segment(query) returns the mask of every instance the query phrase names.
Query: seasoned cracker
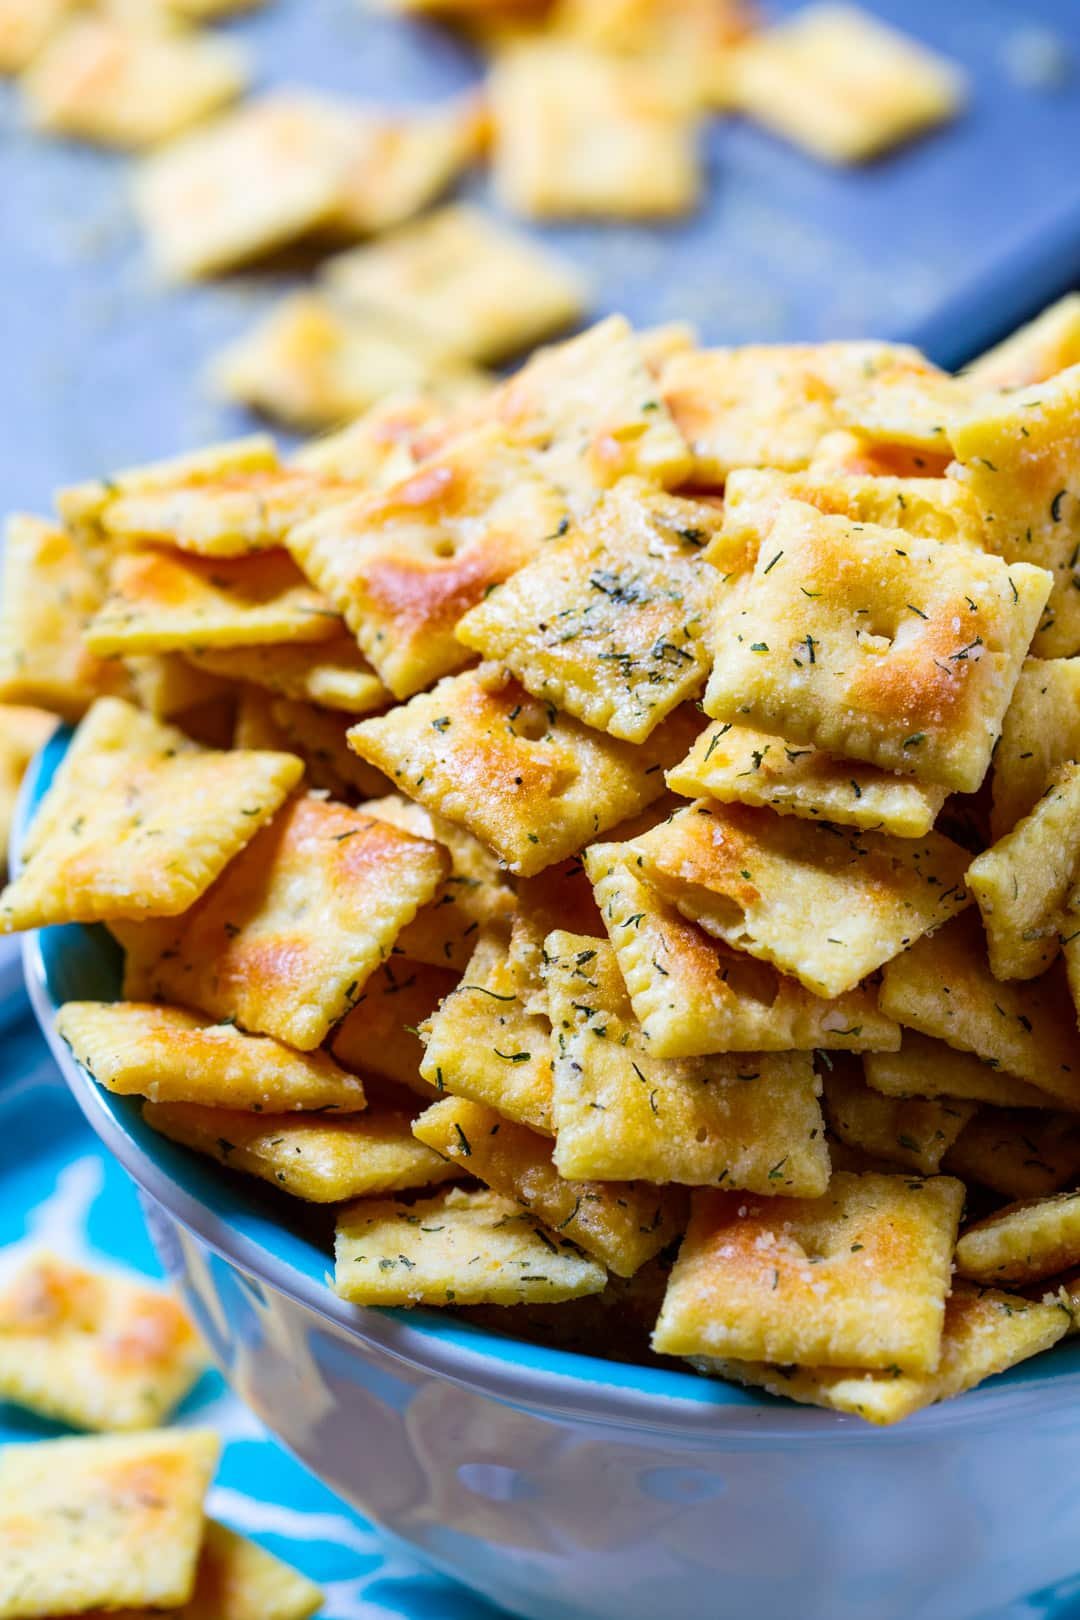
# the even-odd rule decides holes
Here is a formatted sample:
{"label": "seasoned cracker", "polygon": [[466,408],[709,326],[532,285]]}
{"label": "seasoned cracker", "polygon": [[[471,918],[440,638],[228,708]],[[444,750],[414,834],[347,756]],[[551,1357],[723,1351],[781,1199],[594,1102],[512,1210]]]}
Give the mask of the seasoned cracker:
{"label": "seasoned cracker", "polygon": [[601,1292],[607,1279],[604,1268],[558,1236],[545,1231],[538,1221],[514,1202],[488,1190],[473,1192],[454,1188],[410,1205],[389,1201],[366,1200],[348,1207],[338,1217],[335,1290],[349,1302],[367,1305],[515,1304],[568,1299]]}
{"label": "seasoned cracker", "polygon": [[140,1095],[154,1102],[203,1104],[213,1108],[281,1113],[293,1110],[355,1112],[365,1107],[363,1084],[351,1074],[344,1073],[324,1052],[296,1052],[267,1037],[244,1034],[231,1023],[208,1025],[179,1007],[132,1003],[67,1002],[57,1014],[56,1026],[78,1061],[106,1089],[121,1095]]}
{"label": "seasoned cracker", "polygon": [[227,703],[231,695],[228,684],[206,671],[194,667],[179,653],[141,654],[123,661],[130,683],[132,693],[139,706],[158,719],[165,720],[184,716],[189,711],[202,705]]}
{"label": "seasoned cracker", "polygon": [[197,748],[179,731],[151,719],[118,699],[100,698],[81,726],[42,801],[28,835],[25,867],[0,897],[0,933],[70,921],[173,916],[190,907],[273,814],[300,777],[301,763],[290,754],[252,751],[219,752]]}
{"label": "seasoned cracker", "polygon": [[573,323],[583,312],[585,290],[576,272],[530,240],[513,233],[471,204],[451,204],[374,243],[359,247],[328,262],[322,276],[330,291],[344,304],[389,312],[390,316],[433,336],[443,352],[463,360],[491,364],[547,338]]}
{"label": "seasoned cracker", "polygon": [[279,698],[272,701],[262,716],[261,724],[269,723],[272,734],[280,737],[288,748],[303,759],[308,780],[313,788],[328,792],[332,798],[347,801],[358,795],[362,798],[384,794],[390,786],[386,777],[356,756],[348,747],[346,719],[341,712],[289,698]]}
{"label": "seasoned cracker", "polygon": [[929,370],[921,373],[892,372],[856,387],[837,401],[838,414],[847,427],[871,442],[902,446],[929,456],[939,455],[952,448],[952,430],[960,418],[972,411],[984,391],[968,378]]}
{"label": "seasoned cracker", "polygon": [[630,845],[646,880],[685,916],[728,945],[769,962],[821,997],[840,997],[926,931],[940,926],[970,902],[962,883],[968,853],[935,832],[922,839],[897,839],[779,816],[768,810],[698,801]]}
{"label": "seasoned cracker", "polygon": [[440,197],[487,142],[488,120],[483,101],[469,93],[438,105],[374,110],[347,106],[352,129],[350,156],[333,223],[339,232],[350,237],[375,235],[402,225]]}
{"label": "seasoned cracker", "polygon": [[636,747],[593,731],[535,699],[502,672],[483,670],[450,677],[386,716],[363,721],[349,731],[349,743],[360,756],[392,777],[399,789],[476,835],[519,876],[530,876],[575,853],[586,842],[646,806],[664,792],[663,770],[687,744],[693,719],[680,710],[666,720],[644,744]]}
{"label": "seasoned cracker", "polygon": [[350,1072],[377,1076],[404,1086],[430,1102],[436,1089],[420,1076],[425,1049],[418,1032],[421,1023],[436,1012],[441,1001],[454,989],[458,979],[454,973],[409,959],[396,953],[375,972],[358,993],[351,1011],[334,1032],[329,1047],[336,1061]]}
{"label": "seasoned cracker", "polygon": [[204,1527],[203,1501],[217,1462],[220,1441],[208,1431],[156,1431],[134,1434],[5,1445],[0,1453],[0,1616],[8,1620],[138,1606],[176,1608],[192,1596]]}
{"label": "seasoned cracker", "polygon": [[78,9],[80,0],[0,0],[0,74],[17,74],[26,69],[48,40]]}
{"label": "seasoned cracker", "polygon": [[985,773],[1010,697],[1050,586],[1045,570],[929,540],[902,536],[892,529],[821,514],[803,502],[791,501],[779,511],[746,585],[721,603],[714,629],[716,661],[704,703],[711,717],[779,732],[790,739],[968,793],[977,789]]}
{"label": "seasoned cracker", "polygon": [[545,949],[554,1060],[553,1119],[556,1135],[554,1162],[562,1175],[667,1183],[732,1186],[767,1195],[787,1192],[815,1197],[828,1185],[829,1161],[815,1075],[809,1054],[755,1052],[694,1058],[658,1059],[634,1016],[612,947],[599,939],[557,931],[548,937]]}
{"label": "seasoned cracker", "polygon": [[392,698],[350,635],[345,633],[328,642],[241,648],[218,648],[186,654],[195,671],[228,680],[248,682],[287,698],[357,715],[385,707]]}
{"label": "seasoned cracker", "polygon": [[980,356],[965,369],[965,374],[986,389],[1020,388],[1043,382],[1080,362],[1080,293],[1070,292],[1049,306],[1030,322],[1020,327],[1002,342]]}
{"label": "seasoned cracker", "polygon": [[478,604],[456,626],[457,639],[486,658],[504,662],[531,693],[610,735],[638,743],[678,704],[699,694],[712,660],[705,638],[717,577],[702,561],[701,546],[720,521],[716,509],[654,491],[640,479],[622,481],[581,524],[562,540],[546,546],[536,558]]}
{"label": "seasoned cracker", "polygon": [[954,1244],[964,1195],[963,1184],[946,1176],[917,1181],[902,1175],[836,1173],[823,1196],[811,1199],[779,1198],[755,1201],[740,1193],[697,1191],[690,1225],[672,1275],[652,1341],[660,1353],[820,1366],[899,1369],[923,1374],[937,1367]]}
{"label": "seasoned cracker", "polygon": [[931,454],[900,445],[871,440],[843,428],[830,431],[817,444],[808,468],[811,474],[843,478],[912,478],[937,480],[946,477],[952,456],[945,453]]}
{"label": "seasoned cracker", "polygon": [[968,1390],[1055,1344],[1069,1329],[1068,1313],[1057,1304],[1042,1304],[994,1289],[980,1289],[961,1281],[955,1284],[946,1302],[940,1361],[935,1371],[916,1374],[889,1369],[879,1372],[782,1367],[743,1361],[711,1361],[706,1358],[691,1358],[696,1368],[791,1400],[857,1415],[876,1425],[890,1425],[928,1406]]}
{"label": "seasoned cracker", "polygon": [[18,793],[26,770],[35,754],[44,744],[56,726],[56,717],[43,709],[0,705],[0,870],[5,868],[15,814]]}
{"label": "seasoned cracker", "polygon": [[685,1196],[680,1189],[664,1189],[641,1182],[622,1180],[566,1180],[552,1161],[551,1140],[481,1104],[458,1097],[449,1097],[433,1105],[412,1124],[417,1138],[542,1222],[549,1230],[562,1234],[619,1276],[631,1276],[681,1233],[686,1219]]}
{"label": "seasoned cracker", "polygon": [[947,1098],[964,1099],[1009,1108],[1052,1108],[1053,1100],[1049,1094],[1001,1070],[994,1060],[984,1060],[910,1029],[904,1029],[898,1052],[881,1048],[864,1054],[863,1067],[867,1084],[887,1096],[902,1098]]}
{"label": "seasoned cracker", "polygon": [[1027,658],[1024,663],[1004,719],[1000,741],[994,756],[991,832],[995,841],[1010,832],[1022,818],[1032,811],[1061,765],[1080,758],[1080,660]]}
{"label": "seasoned cracker", "polygon": [[1047,1198],[1014,1203],[965,1229],[956,1246],[956,1265],[959,1275],[984,1283],[1033,1283],[1080,1263],[1080,1192],[1062,1192]]}
{"label": "seasoned cracker", "polygon": [[394,695],[403,700],[470,661],[470,654],[454,636],[457,624],[486,594],[530,560],[544,540],[558,532],[566,514],[562,497],[500,429],[491,424],[457,440],[391,489],[373,492],[293,530],[288,543],[295,560],[344,615],[364,651]]}
{"label": "seasoned cracker", "polygon": [[[559,927],[571,932],[595,935],[603,932],[604,924],[581,856],[575,856],[551,866],[535,876],[517,881],[517,906],[512,918],[509,951],[516,987],[526,1010],[547,1016],[547,992],[543,977],[544,945],[548,934]],[[648,826],[664,818],[661,801],[644,813]]]}
{"label": "seasoned cracker", "polygon": [[816,3],[751,38],[737,53],[731,72],[731,97],[735,108],[824,161],[843,164],[861,163],[957,115],[965,98],[965,82],[959,68],[855,5]]}
{"label": "seasoned cracker", "polygon": [[1080,532],[1080,368],[1078,363],[1043,383],[1001,395],[991,395],[954,427],[952,436],[957,462],[952,473],[970,488],[983,511],[989,548],[1011,563],[1026,562],[1051,571],[1054,586],[1031,650],[1041,657],[1070,656],[1080,651],[1080,574],[1077,563]]}
{"label": "seasoned cracker", "polygon": [[[651,1053],[658,1058],[694,1057],[720,1052],[807,1050],[817,1048],[894,1048],[900,1044],[900,1028],[878,1010],[874,993],[861,987],[835,1000],[821,999],[768,964],[719,942],[687,918],[640,877],[632,844],[596,843],[582,857],[635,1015]],[[575,924],[569,927],[565,913],[550,924],[578,934],[590,931]]]}
{"label": "seasoned cracker", "polygon": [[905,1099],[886,1096],[867,1085],[858,1067],[835,1060],[826,1065],[822,1078],[824,1112],[829,1128],[839,1140],[876,1158],[928,1176],[937,1173],[943,1158],[975,1115],[977,1104],[953,1099]]}
{"label": "seasoned cracker", "polygon": [[886,965],[880,995],[882,1009],[904,1025],[941,1040],[1035,1086],[1068,1107],[1080,1108],[1080,1063],[1075,1016],[1063,966],[1059,961],[1037,981],[1001,982],[992,976],[987,959],[985,937],[976,913],[970,913],[922,939]]}
{"label": "seasoned cracker", "polygon": [[272,1113],[257,1115],[232,1109],[177,1102],[149,1102],[142,1108],[145,1122],[165,1136],[210,1157],[229,1168],[258,1177],[294,1197],[314,1203],[339,1203],[348,1199],[386,1194],[440,1182],[457,1173],[440,1156],[414,1139],[408,1113],[379,1104],[362,1114],[334,1118]]}
{"label": "seasoned cracker", "polygon": [[311,1581],[260,1546],[213,1520],[207,1520],[193,1596],[175,1620],[307,1620],[322,1606],[323,1594]]}
{"label": "seasoned cracker", "polygon": [[1075,1183],[1080,1173],[1080,1121],[1076,1114],[988,1107],[981,1109],[948,1151],[943,1168],[970,1183],[978,1183],[1010,1199],[1027,1199],[1048,1195]]}
{"label": "seasoned cracker", "polygon": [[426,1049],[419,1071],[430,1086],[494,1108],[507,1117],[540,1132],[552,1134],[552,1094],[551,1031],[546,1017],[529,1011],[503,936],[497,930],[482,930],[461,981],[419,1030]]}
{"label": "seasoned cracker", "polygon": [[161,954],[155,970],[156,983],[166,996],[310,1052],[350,1009],[369,977],[389,956],[398,934],[443,883],[450,863],[442,848],[342,805],[313,797],[295,797],[230,867],[201,904],[180,925],[173,945]]}

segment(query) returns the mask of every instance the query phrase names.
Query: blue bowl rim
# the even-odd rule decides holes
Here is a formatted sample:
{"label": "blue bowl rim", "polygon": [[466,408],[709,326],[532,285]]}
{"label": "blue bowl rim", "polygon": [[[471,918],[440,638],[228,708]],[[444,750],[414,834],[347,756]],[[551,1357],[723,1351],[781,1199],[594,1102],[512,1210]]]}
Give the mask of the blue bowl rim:
{"label": "blue bowl rim", "polygon": [[[359,1347],[385,1353],[421,1371],[449,1379],[466,1388],[557,1417],[620,1422],[628,1426],[714,1440],[722,1436],[778,1446],[800,1436],[839,1444],[896,1443],[918,1439],[928,1430],[982,1423],[1007,1400],[1012,1415],[1044,1407],[1048,1393],[1070,1400],[1080,1376],[1080,1339],[991,1379],[961,1399],[926,1409],[895,1428],[880,1430],[856,1418],[812,1408],[677,1369],[621,1363],[512,1338],[433,1311],[361,1308],[341,1300],[329,1287],[330,1256],[261,1209],[261,1186],[247,1177],[222,1175],[218,1166],[152,1132],[141,1120],[138,1100],[107,1093],[77,1061],[54,1027],[58,1001],[53,991],[48,956],[96,950],[91,930],[74,925],[28,933],[23,942],[24,973],[32,1008],[60,1070],[88,1123],[145,1195],[226,1262],[328,1322]],[[71,728],[60,728],[36,757],[21,790],[13,828],[13,869],[30,820],[70,741]]]}

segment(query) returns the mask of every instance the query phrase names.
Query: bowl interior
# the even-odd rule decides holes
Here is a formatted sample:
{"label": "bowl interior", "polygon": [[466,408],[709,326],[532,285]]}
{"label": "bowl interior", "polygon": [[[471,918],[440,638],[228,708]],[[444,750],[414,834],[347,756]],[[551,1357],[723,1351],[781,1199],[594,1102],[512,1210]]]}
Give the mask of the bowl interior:
{"label": "bowl interior", "polygon": [[[141,1099],[117,1096],[100,1088],[74,1060],[51,1026],[58,1007],[67,1000],[113,1000],[121,994],[121,951],[103,926],[66,925],[42,930],[28,938],[26,954],[28,985],[36,1013],[78,1101],[93,1126],[145,1189],[218,1251],[254,1275],[363,1337],[370,1337],[373,1322],[393,1329],[376,1335],[415,1355],[417,1340],[427,1341],[428,1349],[475,1362],[476,1356],[514,1378],[583,1386],[580,1393],[599,1388],[662,1406],[673,1401],[711,1408],[761,1407],[820,1422],[827,1416],[785,1401],[678,1370],[619,1363],[510,1338],[432,1310],[362,1310],[338,1299],[326,1282],[332,1254],[332,1220],[328,1213],[282,1195],[255,1179],[223,1171],[216,1163],[157,1134],[141,1120]],[[16,849],[70,742],[71,728],[60,728],[41,751],[23,786],[13,840]],[[987,1382],[981,1391],[1080,1373],[1079,1338]]]}

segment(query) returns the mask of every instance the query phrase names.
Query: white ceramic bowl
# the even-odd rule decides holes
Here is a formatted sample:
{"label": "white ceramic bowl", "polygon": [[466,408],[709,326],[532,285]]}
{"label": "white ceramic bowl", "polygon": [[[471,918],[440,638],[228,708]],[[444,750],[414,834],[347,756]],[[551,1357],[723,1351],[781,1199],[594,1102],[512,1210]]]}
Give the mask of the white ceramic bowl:
{"label": "white ceramic bowl", "polygon": [[[226,1376],[271,1430],[329,1485],[442,1571],[527,1620],[990,1620],[1064,1620],[1079,1589],[1070,1579],[1080,1563],[1080,1346],[1071,1342],[961,1398],[889,1430],[738,1390],[683,1371],[624,1365],[522,1343],[432,1313],[358,1309],[341,1302],[329,1289],[329,1218],[292,1202],[157,1136],[142,1125],[137,1102],[102,1092],[52,1029],[55,1009],[65,999],[118,995],[119,956],[104,930],[70,927],[27,937],[25,959],[30,998],[55,1055],[87,1119],[138,1184],[158,1250],[197,1317]],[[63,738],[48,746],[24,795],[22,824],[62,756]]]}

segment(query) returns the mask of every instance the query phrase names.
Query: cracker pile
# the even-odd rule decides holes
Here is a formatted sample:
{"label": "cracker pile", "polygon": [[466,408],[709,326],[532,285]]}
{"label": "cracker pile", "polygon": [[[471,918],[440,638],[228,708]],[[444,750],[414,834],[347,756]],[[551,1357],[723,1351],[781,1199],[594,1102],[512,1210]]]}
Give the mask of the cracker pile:
{"label": "cracker pile", "polygon": [[702,350],[682,328],[635,334],[619,316],[534,356],[518,373],[461,406],[423,395],[389,401],[286,460],[260,437],[61,492],[57,520],[13,519],[0,626],[0,699],[85,715],[30,830],[21,871],[0,897],[4,930],[104,921],[124,951],[124,1002],[67,1004],[58,1021],[77,1058],[109,1091],[138,1096],[157,1131],[297,1199],[337,1207],[337,1291],[359,1305],[429,1305],[601,1355],[677,1358],[703,1371],[887,1424],[1026,1358],[1070,1332],[1080,1264],[1080,617],[1080,391],[1075,304],[1065,304],[960,377],[941,373],[913,348],[881,342]]}

